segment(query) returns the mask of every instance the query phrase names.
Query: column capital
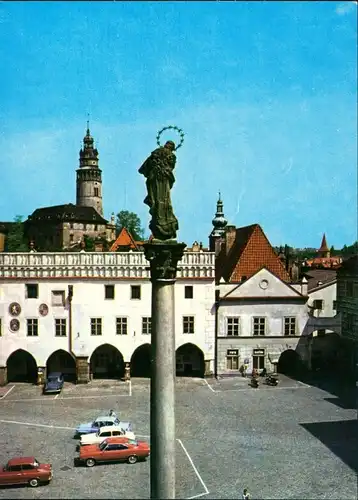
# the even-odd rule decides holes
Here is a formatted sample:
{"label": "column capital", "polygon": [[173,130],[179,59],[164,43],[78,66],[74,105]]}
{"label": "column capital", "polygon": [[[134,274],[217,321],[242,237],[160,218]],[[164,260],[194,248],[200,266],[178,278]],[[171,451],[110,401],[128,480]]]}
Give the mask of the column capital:
{"label": "column capital", "polygon": [[178,262],[182,259],[186,245],[183,243],[179,243],[175,240],[167,240],[163,241],[154,239],[151,242],[143,244],[145,257],[150,262],[150,272],[152,281],[163,280],[175,280],[176,278],[177,268]]}

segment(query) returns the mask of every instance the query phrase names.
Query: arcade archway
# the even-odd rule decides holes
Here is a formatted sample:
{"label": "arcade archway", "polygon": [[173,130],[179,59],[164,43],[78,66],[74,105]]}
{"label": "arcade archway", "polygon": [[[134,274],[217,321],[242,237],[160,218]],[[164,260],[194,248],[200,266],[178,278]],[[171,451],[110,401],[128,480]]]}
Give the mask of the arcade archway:
{"label": "arcade archway", "polygon": [[187,343],[178,348],[176,352],[176,376],[199,377],[204,377],[205,367],[204,359],[204,355],[200,348],[193,344]]}
{"label": "arcade archway", "polygon": [[67,352],[61,349],[52,353],[49,357],[47,361],[46,368],[47,375],[52,372],[59,372],[63,373],[65,380],[70,381],[76,381],[76,363],[74,358]]}
{"label": "arcade archway", "polygon": [[131,370],[131,377],[146,377],[150,378],[151,374],[151,344],[143,344],[136,349],[133,354],[131,358],[131,364],[130,362]]}
{"label": "arcade archway", "polygon": [[90,360],[90,372],[94,379],[121,379],[124,375],[124,361],[123,356],[117,348],[109,344],[103,344],[95,349]]}
{"label": "arcade archway", "polygon": [[28,352],[22,349],[19,349],[12,353],[9,357],[7,361],[7,376],[8,382],[21,382],[36,383],[37,379],[37,364],[33,356]]}
{"label": "arcade archway", "polygon": [[301,359],[299,355],[294,349],[288,349],[281,353],[278,363],[277,368],[278,373],[290,375],[295,375],[299,373],[302,367],[302,363]]}

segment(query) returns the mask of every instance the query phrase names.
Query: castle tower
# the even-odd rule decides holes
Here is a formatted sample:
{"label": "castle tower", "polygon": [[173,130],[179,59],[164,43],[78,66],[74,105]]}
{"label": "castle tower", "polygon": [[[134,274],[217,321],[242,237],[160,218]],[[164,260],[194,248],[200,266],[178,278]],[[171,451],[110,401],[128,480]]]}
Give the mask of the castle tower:
{"label": "castle tower", "polygon": [[221,199],[220,192],[219,193],[219,198],[217,202],[217,208],[215,216],[212,222],[214,228],[211,233],[209,237],[209,249],[217,255],[219,254],[221,248],[221,244],[225,239],[225,230],[228,222],[224,216],[223,207],[223,203]]}
{"label": "castle tower", "polygon": [[83,146],[79,153],[79,169],[77,169],[76,188],[76,205],[93,207],[103,217],[102,186],[102,172],[98,165],[98,150],[94,146],[94,139],[90,136],[89,124],[87,121],[87,129],[86,134],[83,140]]}
{"label": "castle tower", "polygon": [[319,257],[324,258],[329,258],[330,256],[330,251],[327,244],[325,234],[323,234],[322,243],[321,241],[321,246],[318,251],[318,253]]}

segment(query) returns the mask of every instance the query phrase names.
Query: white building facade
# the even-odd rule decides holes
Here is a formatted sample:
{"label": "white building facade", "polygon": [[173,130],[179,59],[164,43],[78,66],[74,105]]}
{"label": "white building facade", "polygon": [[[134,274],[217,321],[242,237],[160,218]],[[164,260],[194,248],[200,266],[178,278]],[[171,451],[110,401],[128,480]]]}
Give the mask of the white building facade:
{"label": "white building facade", "polygon": [[[132,375],[149,376],[151,353],[151,286],[148,263],[143,252],[103,253],[78,252],[74,253],[40,253],[0,254],[0,384],[18,380],[35,380],[39,371],[63,371],[68,377],[81,382],[88,382],[92,377],[103,378],[119,378],[123,376],[125,363],[129,363]],[[215,299],[215,255],[209,252],[186,252],[179,264],[175,289],[175,327],[177,375],[207,376],[214,371],[214,354],[215,318],[213,307]]]}
{"label": "white building facade", "polygon": [[220,283],[217,288],[218,294],[216,305],[217,309],[217,362],[214,370],[219,375],[238,374],[245,364],[249,373],[255,368],[259,370],[276,371],[278,363],[282,363],[286,366],[301,362],[307,365],[309,355],[307,338],[302,335],[308,318],[307,309],[307,283],[291,285],[284,282],[264,267],[244,282],[237,284],[230,284]]}

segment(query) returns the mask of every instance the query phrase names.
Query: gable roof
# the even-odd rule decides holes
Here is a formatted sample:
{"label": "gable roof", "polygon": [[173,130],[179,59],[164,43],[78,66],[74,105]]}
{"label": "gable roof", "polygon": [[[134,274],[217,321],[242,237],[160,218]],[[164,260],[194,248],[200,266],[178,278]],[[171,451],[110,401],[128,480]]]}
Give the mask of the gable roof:
{"label": "gable roof", "polygon": [[135,241],[131,234],[127,229],[128,228],[123,227],[120,232],[118,236],[110,248],[109,251],[114,252],[120,247],[129,247],[130,249],[139,251],[141,246],[143,242]]}
{"label": "gable roof", "polygon": [[312,269],[304,272],[304,276],[308,279],[308,289],[309,291],[320,286],[319,283],[320,282],[324,285],[330,283],[336,279],[337,275],[337,271],[333,269]]}
{"label": "gable roof", "polygon": [[225,244],[218,257],[217,266],[217,278],[218,282],[222,277],[227,282],[241,282],[243,277],[249,278],[262,268],[266,268],[284,282],[291,282],[290,277],[283,264],[277,255],[259,224],[255,224],[236,229],[235,240],[227,255],[226,254]]}
{"label": "gable roof", "polygon": [[[284,281],[278,276],[265,267],[262,267],[249,278],[235,286],[220,298],[221,301],[240,299],[263,299],[268,300],[305,298],[302,294],[288,283]],[[263,280],[267,282],[267,288],[262,288],[261,284]]]}
{"label": "gable roof", "polygon": [[68,204],[60,205],[40,208],[35,210],[28,218],[26,222],[30,223],[47,222],[58,223],[62,221],[87,222],[103,224],[107,224],[109,222],[101,216],[93,207],[75,205],[70,203]]}

